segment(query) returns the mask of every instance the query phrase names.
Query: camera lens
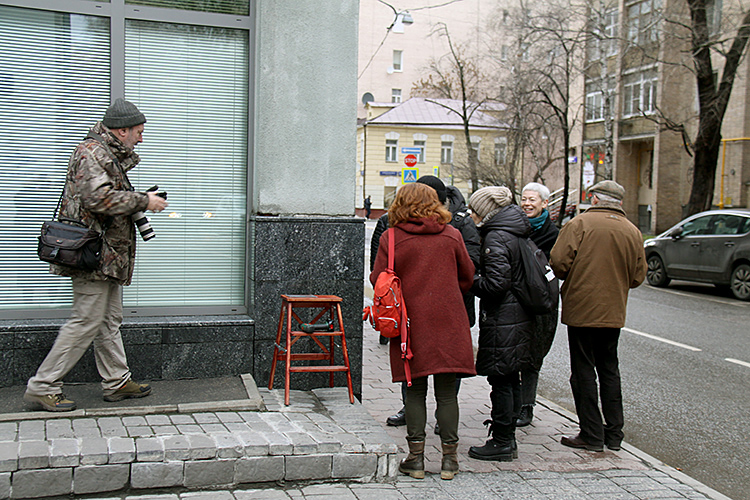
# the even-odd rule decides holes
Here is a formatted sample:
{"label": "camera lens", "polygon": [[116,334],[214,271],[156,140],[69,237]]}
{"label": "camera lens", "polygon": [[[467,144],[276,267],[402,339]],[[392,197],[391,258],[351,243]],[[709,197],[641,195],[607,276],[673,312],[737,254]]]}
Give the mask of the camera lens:
{"label": "camera lens", "polygon": [[148,217],[142,212],[135,212],[131,217],[139,231],[143,240],[148,241],[155,237],[155,233],[153,229],[150,224]]}

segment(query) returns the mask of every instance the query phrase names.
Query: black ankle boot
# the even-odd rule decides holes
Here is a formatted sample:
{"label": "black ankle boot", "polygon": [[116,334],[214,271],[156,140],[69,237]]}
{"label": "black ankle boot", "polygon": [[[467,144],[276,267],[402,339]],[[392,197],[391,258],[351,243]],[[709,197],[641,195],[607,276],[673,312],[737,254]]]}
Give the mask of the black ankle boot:
{"label": "black ankle boot", "polygon": [[523,405],[521,409],[520,414],[516,422],[516,427],[522,427],[530,425],[533,419],[533,405]]}
{"label": "black ankle boot", "polygon": [[486,420],[485,425],[490,425],[489,431],[492,435],[491,439],[487,440],[484,446],[472,446],[469,450],[469,456],[478,460],[510,462],[514,459],[514,453],[517,454],[517,447],[514,451],[514,425],[506,426],[495,424],[490,420]]}

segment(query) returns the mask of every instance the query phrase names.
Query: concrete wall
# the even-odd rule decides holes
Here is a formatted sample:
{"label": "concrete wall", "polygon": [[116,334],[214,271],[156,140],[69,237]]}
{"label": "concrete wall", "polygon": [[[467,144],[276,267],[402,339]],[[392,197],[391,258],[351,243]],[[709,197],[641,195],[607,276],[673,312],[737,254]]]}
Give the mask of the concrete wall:
{"label": "concrete wall", "polygon": [[355,177],[358,2],[354,0],[327,2],[291,0],[264,0],[259,2],[257,13],[256,107],[253,192],[254,212],[262,214],[288,214],[354,215]]}

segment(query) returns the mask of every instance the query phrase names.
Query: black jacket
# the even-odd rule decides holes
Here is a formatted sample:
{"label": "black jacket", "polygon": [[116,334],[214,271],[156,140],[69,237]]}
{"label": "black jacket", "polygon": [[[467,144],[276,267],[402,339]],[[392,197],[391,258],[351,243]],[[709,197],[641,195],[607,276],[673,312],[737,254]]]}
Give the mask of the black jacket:
{"label": "black jacket", "polygon": [[454,227],[460,231],[470,257],[476,268],[480,266],[481,238],[474,222],[470,216],[463,196],[456,186],[446,186],[448,206],[449,211],[453,214],[453,218],[450,223]]}
{"label": "black jacket", "polygon": [[387,230],[389,226],[388,221],[388,213],[386,212],[379,218],[374,229],[371,241],[370,258],[370,272],[372,272],[374,264],[378,251],[380,239],[383,233]]}
{"label": "black jacket", "polygon": [[549,261],[550,256],[550,252],[559,234],[559,230],[549,214],[543,225],[537,230],[532,232],[530,236],[531,240],[536,244],[539,249],[541,249]]}
{"label": "black jacket", "polygon": [[[464,197],[455,186],[446,186],[448,205],[453,217],[449,224],[458,229],[461,234],[468,253],[476,269],[478,269],[480,264],[481,240],[479,233],[467,210]],[[370,271],[372,271],[379,247],[380,237],[388,228],[388,214],[384,213],[378,220],[371,239],[370,260]],[[476,323],[476,317],[473,294],[469,293],[464,295],[464,302],[471,327]]]}
{"label": "black jacket", "polygon": [[[533,361],[533,369],[540,370],[544,359],[550,350],[553,343],[556,332],[558,320],[558,309],[556,306],[555,310],[547,314],[537,316],[534,323],[534,332],[531,338],[531,350]],[[545,255],[549,259],[551,250],[558,237],[559,230],[549,215],[544,224],[530,235],[530,238]]]}
{"label": "black jacket", "polygon": [[478,229],[483,238],[479,274],[476,278],[471,291],[480,298],[480,308],[479,323],[480,327],[479,346],[476,363],[477,373],[481,375],[498,375],[505,376],[522,369],[531,366],[530,340],[533,329],[533,322],[511,291],[511,284],[519,275],[521,263],[520,259],[519,238],[530,236],[530,226],[527,216],[517,205],[509,205]]}

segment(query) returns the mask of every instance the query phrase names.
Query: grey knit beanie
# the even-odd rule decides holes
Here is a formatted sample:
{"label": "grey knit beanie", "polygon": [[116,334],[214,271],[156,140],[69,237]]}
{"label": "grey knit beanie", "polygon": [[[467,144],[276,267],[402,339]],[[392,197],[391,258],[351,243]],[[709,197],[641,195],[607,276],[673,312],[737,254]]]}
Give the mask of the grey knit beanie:
{"label": "grey knit beanie", "polygon": [[117,98],[107,110],[102,121],[105,126],[111,129],[129,128],[146,122],[146,118],[134,104],[122,98]]}
{"label": "grey knit beanie", "polygon": [[511,203],[512,195],[510,189],[504,186],[488,186],[478,190],[471,195],[468,206],[475,213],[481,218],[483,222],[490,216],[496,215],[500,208],[507,206]]}

